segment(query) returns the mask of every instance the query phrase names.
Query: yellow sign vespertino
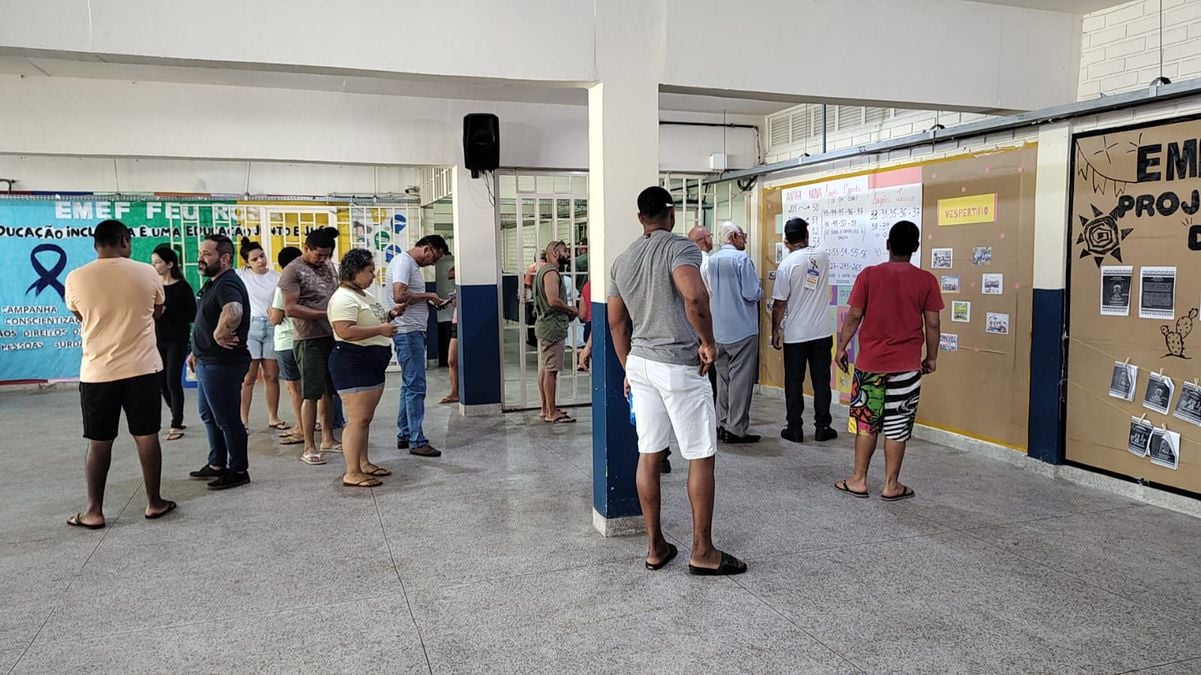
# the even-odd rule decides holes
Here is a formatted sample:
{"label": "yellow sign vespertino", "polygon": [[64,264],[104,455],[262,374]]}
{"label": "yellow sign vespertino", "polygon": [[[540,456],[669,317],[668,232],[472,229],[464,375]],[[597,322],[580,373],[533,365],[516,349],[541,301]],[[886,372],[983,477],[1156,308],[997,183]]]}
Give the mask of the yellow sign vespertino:
{"label": "yellow sign vespertino", "polygon": [[980,223],[995,222],[997,215],[997,193],[990,193],[937,200],[938,226],[953,226]]}

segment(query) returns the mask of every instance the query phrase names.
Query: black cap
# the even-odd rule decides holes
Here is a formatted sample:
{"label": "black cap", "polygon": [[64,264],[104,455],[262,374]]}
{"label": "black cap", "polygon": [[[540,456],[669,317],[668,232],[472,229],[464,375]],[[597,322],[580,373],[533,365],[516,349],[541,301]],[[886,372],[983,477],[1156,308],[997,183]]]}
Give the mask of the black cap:
{"label": "black cap", "polygon": [[798,218],[792,218],[785,223],[784,230],[784,236],[786,241],[790,243],[797,243],[809,237],[809,225],[804,219]]}
{"label": "black cap", "polygon": [[649,218],[656,218],[674,208],[674,203],[669,191],[659,186],[652,186],[643,190],[639,195],[637,201],[639,212]]}

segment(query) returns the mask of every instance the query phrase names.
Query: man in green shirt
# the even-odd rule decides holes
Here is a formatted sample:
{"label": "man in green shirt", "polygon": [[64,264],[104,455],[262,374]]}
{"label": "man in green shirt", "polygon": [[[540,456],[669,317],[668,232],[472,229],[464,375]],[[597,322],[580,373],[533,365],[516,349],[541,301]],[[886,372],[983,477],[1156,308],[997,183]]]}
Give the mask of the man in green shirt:
{"label": "man in green shirt", "polygon": [[563,282],[559,271],[570,262],[570,252],[564,241],[551,241],[546,248],[546,263],[537,273],[533,284],[535,317],[534,330],[539,345],[539,388],[543,420],[548,423],[565,423],[576,422],[566,412],[556,406],[557,373],[563,368],[565,344],[569,324],[578,312],[563,298]]}

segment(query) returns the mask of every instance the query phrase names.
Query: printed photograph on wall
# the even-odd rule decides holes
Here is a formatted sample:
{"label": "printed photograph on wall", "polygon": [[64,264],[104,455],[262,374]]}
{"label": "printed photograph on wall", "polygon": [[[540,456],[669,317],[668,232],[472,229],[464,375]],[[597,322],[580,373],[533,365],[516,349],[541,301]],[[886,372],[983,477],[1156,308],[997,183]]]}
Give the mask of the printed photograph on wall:
{"label": "printed photograph on wall", "polygon": [[1143,402],[1144,407],[1163,414],[1168,414],[1174,389],[1174,383],[1170,378],[1159,373],[1150,373],[1148,383],[1144,393]]}
{"label": "printed photograph on wall", "polygon": [[972,264],[976,266],[986,266],[991,265],[992,261],[993,251],[992,247],[974,247],[972,255]]}
{"label": "printed photograph on wall", "polygon": [[1163,428],[1155,428],[1151,433],[1148,449],[1151,462],[1157,465],[1176,470],[1179,465],[1179,456],[1180,434]]}
{"label": "printed photograph on wall", "polygon": [[1010,318],[1008,313],[1001,313],[987,312],[986,319],[985,331],[990,334],[1009,335]]}
{"label": "printed photograph on wall", "polygon": [[1195,425],[1201,426],[1201,387],[1192,382],[1184,382],[1172,416],[1174,416]]}
{"label": "printed photograph on wall", "polygon": [[952,268],[953,262],[953,248],[936,248],[931,250],[931,269],[948,269]]}
{"label": "printed photograph on wall", "polygon": [[1003,274],[982,274],[982,293],[985,295],[1002,295],[1004,282],[1003,278]]}
{"label": "printed photograph on wall", "polygon": [[951,352],[958,352],[958,334],[940,333],[939,348],[940,351]]}
{"label": "printed photograph on wall", "polygon": [[967,301],[953,301],[951,319],[954,322],[968,323],[971,319],[971,302]]}
{"label": "printed photograph on wall", "polygon": [[1140,457],[1145,457],[1148,452],[1150,440],[1154,427],[1151,422],[1143,418],[1132,417],[1129,431],[1128,448],[1129,452]]}
{"label": "printed photograph on wall", "polygon": [[944,275],[940,277],[940,284],[942,293],[947,294],[956,294],[960,292],[960,277],[957,275]]}
{"label": "printed photograph on wall", "polygon": [[1129,316],[1133,269],[1132,266],[1102,266],[1100,270],[1101,278],[1101,291],[1100,314],[1106,316]]}
{"label": "printed photograph on wall", "polygon": [[1109,389],[1109,396],[1127,401],[1133,401],[1136,388],[1138,366],[1125,362],[1119,362],[1115,361]]}
{"label": "printed photograph on wall", "polygon": [[1140,295],[1139,318],[1162,319],[1173,319],[1175,312],[1176,267],[1143,267],[1140,271]]}

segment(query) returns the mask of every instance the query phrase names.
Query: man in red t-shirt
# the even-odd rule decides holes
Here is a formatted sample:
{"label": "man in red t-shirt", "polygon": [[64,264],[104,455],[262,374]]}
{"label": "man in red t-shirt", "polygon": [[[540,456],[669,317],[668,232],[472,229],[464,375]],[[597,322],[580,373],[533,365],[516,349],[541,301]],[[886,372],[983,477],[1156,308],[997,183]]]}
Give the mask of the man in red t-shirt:
{"label": "man in red t-shirt", "polygon": [[[898,481],[907,441],[911,437],[920,395],[921,375],[935,373],[940,333],[940,312],[944,307],[938,282],[933,275],[911,264],[910,259],[919,246],[920,234],[918,227],[910,221],[899,221],[891,228],[888,240],[889,262],[865,268],[856,279],[849,301],[850,308],[840,334],[836,362],[844,372],[848,371],[847,345],[859,331],[859,352],[856,360],[848,428],[856,438],[854,471],[851,478],[834,484],[838,490],[859,498],[868,498],[867,473],[880,433],[885,435],[885,481],[880,495],[884,501],[894,501],[914,496],[914,491]],[[921,357],[923,342],[925,346],[925,360]]]}

